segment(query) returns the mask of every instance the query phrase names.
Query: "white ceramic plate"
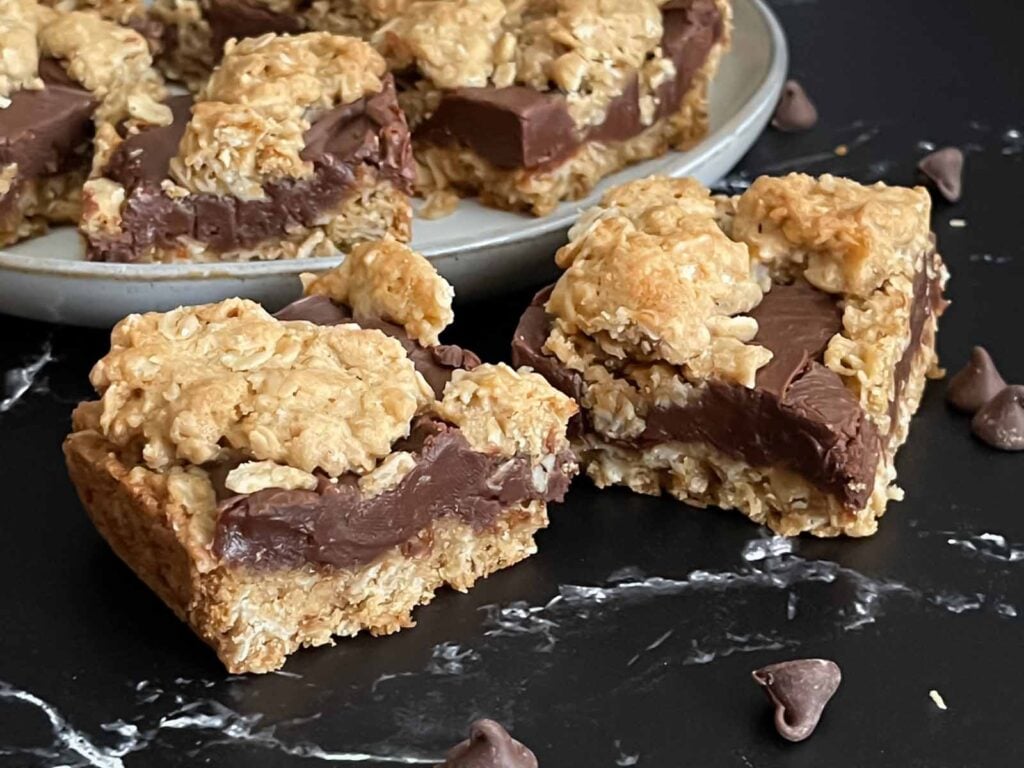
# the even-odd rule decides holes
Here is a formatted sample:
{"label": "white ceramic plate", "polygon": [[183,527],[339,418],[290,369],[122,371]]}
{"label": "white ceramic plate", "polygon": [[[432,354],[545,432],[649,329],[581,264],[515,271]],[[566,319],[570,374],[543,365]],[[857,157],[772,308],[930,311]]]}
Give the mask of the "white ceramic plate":
{"label": "white ceramic plate", "polygon": [[[732,51],[724,57],[711,90],[711,132],[697,147],[636,165],[605,179],[588,199],[562,205],[550,216],[540,219],[485,208],[474,201],[462,201],[456,213],[435,221],[415,219],[413,246],[429,257],[462,299],[484,296],[540,282],[554,270],[552,256],[579,210],[594,203],[606,187],[653,174],[694,177],[709,185],[727,173],[755,141],[772,113],[787,72],[787,46],[779,24],[762,0],[735,0],[735,31]],[[299,291],[298,272],[324,270],[338,261],[332,258],[253,263],[145,265],[86,262],[80,237],[74,228],[64,227],[0,252],[0,311],[29,318],[80,325],[109,326],[131,312],[169,309],[185,304],[205,303],[233,296],[250,297],[274,309],[295,297]]]}

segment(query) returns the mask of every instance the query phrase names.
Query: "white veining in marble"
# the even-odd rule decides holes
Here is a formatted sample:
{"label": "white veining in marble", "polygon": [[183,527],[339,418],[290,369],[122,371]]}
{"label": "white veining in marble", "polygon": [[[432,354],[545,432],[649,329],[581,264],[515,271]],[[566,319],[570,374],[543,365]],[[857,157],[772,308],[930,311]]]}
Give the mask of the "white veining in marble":
{"label": "white veining in marble", "polygon": [[640,752],[628,752],[624,750],[621,740],[615,739],[613,743],[618,754],[615,760],[615,765],[627,768],[638,764],[640,757]]}
{"label": "white veining in marble", "polygon": [[[49,703],[29,692],[0,681],[0,701],[17,702],[37,708],[49,721],[53,737],[52,743],[42,748],[24,748],[7,754],[22,754],[51,758],[56,762],[71,768],[75,766],[88,766],[92,768],[123,768],[122,757],[132,751],[137,743],[137,733],[124,728],[123,741],[114,748],[98,747],[90,737],[75,728]],[[123,728],[123,721],[117,721],[115,728]]]}
{"label": "white veining in marble", "polygon": [[969,254],[968,261],[975,263],[979,263],[996,265],[1000,265],[1008,263],[1012,261],[1012,257],[1005,255],[996,255],[986,252]]}
{"label": "white veining in marble", "polygon": [[[53,736],[51,744],[37,747],[0,747],[0,754],[44,757],[53,765],[69,768],[124,768],[124,759],[128,754],[142,753],[154,745],[164,732],[184,731],[207,734],[187,756],[197,758],[209,747],[227,744],[254,746],[296,757],[336,763],[387,763],[413,765],[433,765],[439,761],[438,757],[409,751],[384,751],[379,752],[337,751],[306,741],[293,742],[277,736],[278,727],[306,722],[320,715],[264,725],[265,716],[259,713],[243,714],[214,699],[199,699],[188,701],[183,693],[163,690],[149,681],[141,681],[135,687],[138,706],[167,700],[174,708],[155,719],[143,717],[132,723],[121,718],[99,725],[100,731],[119,737],[112,746],[100,746],[96,739],[76,728],[51,704],[32,693],[0,680],[0,702],[13,702],[35,707],[49,720]],[[205,687],[213,681],[196,681]],[[194,681],[177,679],[190,686]]]}
{"label": "white veining in marble", "polygon": [[1008,542],[1004,535],[985,532],[974,535],[966,535],[960,534],[947,536],[946,543],[959,549],[964,552],[983,559],[1010,563],[1024,561],[1024,545],[1017,544]]}
{"label": "white veining in marble", "polygon": [[27,394],[39,387],[38,378],[41,371],[48,363],[54,360],[51,342],[47,339],[38,355],[23,366],[11,369],[4,373],[3,382],[3,396],[0,400],[0,413],[4,413],[10,410]]}
{"label": "white veining in marble", "polygon": [[787,620],[791,621],[795,619],[797,615],[798,605],[799,599],[796,593],[791,591],[787,596],[787,601],[786,610]]}
{"label": "white veining in marble", "polygon": [[1001,148],[1001,152],[1004,156],[1017,155],[1024,152],[1024,133],[1020,130],[1016,128],[1010,128],[1003,132],[1002,136],[1003,144]]}
{"label": "white veining in marble", "polygon": [[716,650],[703,650],[695,640],[691,652],[682,657],[680,663],[685,666],[708,664],[718,659],[727,657],[737,653],[748,653],[769,650],[777,650],[798,645],[799,641],[792,639],[785,639],[775,635],[758,632],[743,634],[728,632],[723,636],[727,644]]}
{"label": "white veining in marble", "polygon": [[426,668],[426,672],[437,675],[456,675],[464,673],[466,664],[480,660],[479,653],[470,648],[464,648],[453,642],[447,642],[437,645],[433,650],[432,657]]}
{"label": "white veining in marble", "polygon": [[741,555],[746,562],[755,562],[763,560],[769,557],[775,557],[793,552],[793,541],[789,538],[778,536],[765,537],[767,538],[753,539],[744,545]]}
{"label": "white veining in marble", "polygon": [[[786,593],[784,612],[788,621],[796,620],[799,598],[794,588],[814,584],[835,585],[838,599],[831,604],[837,612],[832,628],[841,632],[854,631],[881,619],[890,600],[902,599],[957,614],[989,608],[998,617],[1009,618],[1015,607],[979,593],[965,593],[948,590],[922,590],[892,579],[874,578],[827,560],[808,560],[792,554],[792,541],[776,537],[751,540],[740,553],[746,564],[734,570],[717,571],[698,569],[679,579],[640,575],[637,570],[618,571],[603,585],[561,585],[557,595],[544,605],[531,605],[521,600],[506,606],[484,605],[486,637],[537,637],[536,650],[551,652],[559,641],[562,626],[576,627],[579,618],[597,607],[607,611],[614,605],[683,595],[692,592],[736,592],[749,595],[751,589],[781,590]],[[683,663],[704,663],[734,653],[785,647],[796,640],[753,632],[726,632],[715,640],[715,648],[697,642]],[[626,662],[633,666],[648,648],[642,647]],[[671,634],[666,634],[657,640],[656,646],[665,642]]]}

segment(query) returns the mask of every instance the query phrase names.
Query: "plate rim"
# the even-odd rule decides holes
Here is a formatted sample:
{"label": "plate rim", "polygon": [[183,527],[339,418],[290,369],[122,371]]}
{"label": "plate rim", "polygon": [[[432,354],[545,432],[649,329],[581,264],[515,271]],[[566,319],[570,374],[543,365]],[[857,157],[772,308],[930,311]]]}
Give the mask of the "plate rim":
{"label": "plate rim", "polygon": [[[284,274],[322,271],[339,263],[338,256],[315,257],[310,259],[211,263],[141,264],[101,262],[59,259],[43,256],[14,253],[0,249],[0,270],[25,274],[38,274],[85,280],[100,279],[130,282],[233,279],[244,280]],[[654,171],[673,177],[685,176],[693,166],[702,164],[723,151],[724,143],[715,140],[740,133],[748,126],[764,118],[765,112],[774,109],[776,99],[770,98],[773,91],[780,92],[788,69],[788,46],[781,24],[765,0],[740,0],[751,5],[767,28],[771,48],[770,63],[748,101],[754,108],[747,111],[741,110],[707,136],[690,152],[686,162]],[[428,260],[456,256],[463,258],[487,251],[498,245],[527,244],[570,226],[585,205],[581,203],[563,214],[546,218],[521,238],[497,234],[453,246],[428,246],[418,249]],[[670,158],[664,164],[673,165]]]}

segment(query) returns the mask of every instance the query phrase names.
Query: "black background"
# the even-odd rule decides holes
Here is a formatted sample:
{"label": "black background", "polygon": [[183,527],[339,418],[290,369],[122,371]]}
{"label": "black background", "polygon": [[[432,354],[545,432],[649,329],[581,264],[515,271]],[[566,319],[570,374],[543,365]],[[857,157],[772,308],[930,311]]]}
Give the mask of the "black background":
{"label": "black background", "polygon": [[[215,765],[320,766],[316,750],[433,758],[461,737],[469,720],[487,714],[503,721],[537,753],[542,766],[651,766],[1006,766],[1024,763],[1023,622],[1007,606],[1024,613],[1023,562],[974,537],[989,557],[946,541],[1000,533],[1024,556],[1023,454],[999,454],[971,439],[966,419],[946,410],[942,383],[932,383],[898,465],[907,501],[892,504],[878,534],[869,540],[797,541],[794,555],[746,564],[740,551],[763,533],[737,513],[696,510],[615,490],[600,493],[581,480],[538,538],[540,554],[487,580],[466,596],[446,592],[417,614],[419,628],[385,639],[360,638],[294,656],[283,675],[228,679],[212,654],[115,558],[90,526],[66,477],[59,448],[73,403],[89,395],[86,372],[107,347],[106,334],[0,317],[0,371],[26,363],[50,343],[56,359],[42,370],[39,386],[0,418],[0,765],[117,765],[116,746],[129,744],[133,725],[147,745],[121,757],[125,766]],[[1019,5],[995,0],[775,0],[791,45],[792,71],[815,98],[823,120],[815,131],[797,137],[768,131],[727,181],[737,187],[757,173],[805,170],[910,184],[925,141],[967,150],[964,201],[935,207],[935,231],[953,276],[940,337],[941,360],[954,371],[975,343],[987,345],[1010,381],[1024,382],[1020,298],[1024,283],[1024,153],[1024,58]],[[820,655],[839,661],[845,679],[815,735],[803,745],[789,745],[775,736],[763,697],[749,679],[750,669],[781,658]],[[487,606],[521,601],[541,607],[564,585],[600,585],[625,567],[687,585],[608,601],[565,602],[533,613],[535,634],[492,636]],[[476,348],[488,360],[507,359],[507,342],[527,294],[461,307],[446,340]],[[99,751],[68,739],[56,747],[46,712],[24,696],[37,696]],[[729,585],[698,587],[697,569],[741,575]],[[941,712],[928,697],[930,688],[942,693],[950,709]],[[858,604],[875,620],[853,630]],[[708,664],[683,663],[710,651],[719,655]],[[795,617],[786,619],[789,593],[795,594]],[[443,658],[444,642],[461,661]]]}

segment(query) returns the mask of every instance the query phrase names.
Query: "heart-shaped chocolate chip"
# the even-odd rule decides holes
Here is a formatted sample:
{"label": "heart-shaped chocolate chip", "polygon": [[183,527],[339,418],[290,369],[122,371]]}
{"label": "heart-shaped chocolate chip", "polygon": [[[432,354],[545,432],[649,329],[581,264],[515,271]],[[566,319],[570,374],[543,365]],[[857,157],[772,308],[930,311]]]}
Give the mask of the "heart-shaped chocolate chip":
{"label": "heart-shaped chocolate chip", "polygon": [[837,664],[827,659],[799,659],[774,664],[755,670],[752,674],[754,679],[763,689],[775,708],[775,726],[779,734],[789,741],[797,742],[808,738],[817,726],[825,706],[837,690],[841,680],[841,672]]}

